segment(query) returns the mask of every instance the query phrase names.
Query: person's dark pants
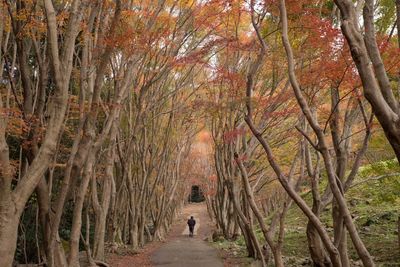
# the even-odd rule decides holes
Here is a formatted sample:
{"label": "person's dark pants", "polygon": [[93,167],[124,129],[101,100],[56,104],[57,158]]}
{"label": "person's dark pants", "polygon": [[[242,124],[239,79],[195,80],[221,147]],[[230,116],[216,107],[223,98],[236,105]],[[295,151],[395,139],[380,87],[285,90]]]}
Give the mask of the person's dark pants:
{"label": "person's dark pants", "polygon": [[189,235],[192,236],[193,236],[194,227],[193,226],[189,226]]}

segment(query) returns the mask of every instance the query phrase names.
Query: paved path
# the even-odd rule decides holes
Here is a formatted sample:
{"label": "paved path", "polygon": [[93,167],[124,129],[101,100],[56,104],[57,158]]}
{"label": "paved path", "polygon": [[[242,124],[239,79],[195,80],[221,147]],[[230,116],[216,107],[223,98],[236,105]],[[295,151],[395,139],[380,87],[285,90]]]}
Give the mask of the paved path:
{"label": "paved path", "polygon": [[[223,267],[222,260],[218,257],[217,250],[209,245],[204,239],[211,233],[212,225],[207,214],[206,206],[203,204],[192,204],[186,206],[183,210],[181,215],[178,219],[174,228],[171,232],[167,242],[150,255],[153,266],[174,267]],[[189,232],[186,223],[190,216],[194,216],[196,221],[196,225],[193,238],[188,236]]]}

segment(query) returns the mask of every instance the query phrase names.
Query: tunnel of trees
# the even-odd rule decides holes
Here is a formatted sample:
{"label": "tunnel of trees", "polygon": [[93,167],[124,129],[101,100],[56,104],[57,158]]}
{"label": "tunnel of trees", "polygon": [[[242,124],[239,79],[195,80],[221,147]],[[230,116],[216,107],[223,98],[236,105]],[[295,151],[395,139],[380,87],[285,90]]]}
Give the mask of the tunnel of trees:
{"label": "tunnel of trees", "polygon": [[191,187],[191,191],[189,197],[189,202],[192,202],[197,203],[205,201],[205,198],[202,189],[198,185],[194,185]]}
{"label": "tunnel of trees", "polygon": [[208,1],[178,0],[0,0],[0,266],[8,267],[18,263],[55,267],[104,266],[109,253],[125,247],[136,251],[152,241],[165,239],[177,214],[188,201],[204,201],[219,236],[235,244],[263,266],[299,266],[289,262],[292,256],[307,257],[314,266],[351,266],[355,264],[371,267],[383,263],[398,264],[400,244],[400,167],[400,73],[400,1],[348,0],[267,0],[263,1],[213,0]]}

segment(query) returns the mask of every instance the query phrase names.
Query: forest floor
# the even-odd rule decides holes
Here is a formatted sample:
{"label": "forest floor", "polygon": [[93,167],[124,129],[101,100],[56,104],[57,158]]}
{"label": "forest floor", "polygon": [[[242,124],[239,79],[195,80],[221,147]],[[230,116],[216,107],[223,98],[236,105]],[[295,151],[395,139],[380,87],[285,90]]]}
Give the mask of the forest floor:
{"label": "forest floor", "polygon": [[[387,160],[364,166],[360,168],[360,175],[356,179],[354,183],[358,185],[350,189],[346,194],[349,208],[362,240],[370,253],[374,259],[376,266],[383,267],[400,267],[400,258],[398,238],[399,233],[398,226],[398,222],[400,214],[400,198],[398,193],[400,190],[400,177],[389,177],[381,179],[373,180],[363,183],[364,177],[384,177],[385,174],[400,172],[397,161]],[[285,236],[283,250],[285,265],[289,267],[308,266],[312,266],[308,250],[306,233],[307,219],[297,206],[293,204],[287,215],[285,226]],[[238,266],[248,267],[252,260],[247,258],[245,243],[243,237],[239,237],[236,241],[219,240],[213,244],[218,248],[225,252],[231,260],[235,259],[236,262],[242,262]],[[321,213],[321,219],[327,230],[332,235],[333,233],[333,227],[331,206],[329,206]],[[349,256],[351,261],[351,266],[363,266],[351,242],[351,239],[348,237]],[[311,193],[305,190],[302,197],[311,205]],[[263,240],[262,230],[256,227],[255,231],[260,240]],[[269,225],[271,217],[267,217],[265,222]],[[326,181],[319,186],[323,189]]]}
{"label": "forest floor", "polygon": [[[108,255],[110,266],[117,267],[142,266],[150,267],[151,266],[186,267],[184,266],[197,267],[205,266],[210,267],[220,267],[225,266],[218,254],[218,250],[209,245],[205,240],[212,234],[213,229],[213,225],[208,215],[206,205],[204,204],[190,204],[185,206],[178,217],[176,218],[173,226],[165,241],[161,242],[151,242],[135,255],[118,255],[114,254]],[[189,216],[194,216],[196,223],[194,237],[189,237],[186,223]]]}

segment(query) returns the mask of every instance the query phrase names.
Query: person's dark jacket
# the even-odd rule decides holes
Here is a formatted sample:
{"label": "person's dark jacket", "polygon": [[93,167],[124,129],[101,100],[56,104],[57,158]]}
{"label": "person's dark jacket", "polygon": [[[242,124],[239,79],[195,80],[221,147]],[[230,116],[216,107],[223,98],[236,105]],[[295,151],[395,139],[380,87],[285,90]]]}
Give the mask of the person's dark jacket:
{"label": "person's dark jacket", "polygon": [[189,219],[187,223],[189,227],[193,228],[195,226],[196,222],[194,219]]}

